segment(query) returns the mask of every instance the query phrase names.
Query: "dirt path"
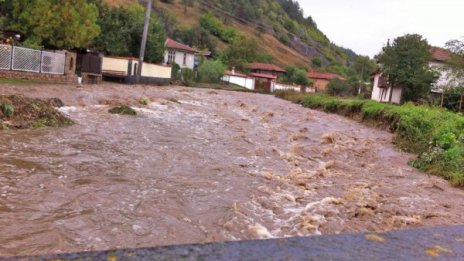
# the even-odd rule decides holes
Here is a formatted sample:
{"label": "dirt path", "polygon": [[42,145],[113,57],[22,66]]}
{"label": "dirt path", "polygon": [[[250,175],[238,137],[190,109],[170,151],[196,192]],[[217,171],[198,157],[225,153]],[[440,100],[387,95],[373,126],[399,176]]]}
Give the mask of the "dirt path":
{"label": "dirt path", "polygon": [[[444,180],[421,173],[407,165],[410,155],[395,151],[389,133],[369,128],[345,118],[307,109],[267,95],[175,87],[147,87],[104,84],[80,89],[70,86],[46,85],[0,86],[0,94],[22,94],[42,98],[59,97],[68,106],[61,109],[77,124],[61,129],[43,129],[0,132],[0,256],[49,253],[218,241],[369,231],[382,231],[413,227],[464,224],[464,191],[452,187]],[[137,109],[138,117],[110,115],[105,104],[126,103],[135,105],[142,95],[152,100],[148,106]]]}

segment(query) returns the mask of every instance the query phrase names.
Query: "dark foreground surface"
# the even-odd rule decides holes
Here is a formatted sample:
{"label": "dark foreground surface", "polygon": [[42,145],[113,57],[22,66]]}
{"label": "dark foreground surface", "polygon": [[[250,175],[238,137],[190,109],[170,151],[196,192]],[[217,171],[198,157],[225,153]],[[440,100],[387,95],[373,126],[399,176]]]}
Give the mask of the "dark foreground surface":
{"label": "dark foreground surface", "polygon": [[7,259],[20,261],[25,260],[114,260],[464,260],[464,225],[456,226],[398,231],[380,234],[349,234],[281,239],[246,241],[197,245],[188,245],[148,248],[90,252],[33,257],[21,257]]}

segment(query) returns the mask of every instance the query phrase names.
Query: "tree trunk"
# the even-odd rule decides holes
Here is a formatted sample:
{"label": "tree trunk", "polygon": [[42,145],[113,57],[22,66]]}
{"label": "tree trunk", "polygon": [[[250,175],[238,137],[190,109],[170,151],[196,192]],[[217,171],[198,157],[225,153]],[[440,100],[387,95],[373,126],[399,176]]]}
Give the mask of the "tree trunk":
{"label": "tree trunk", "polygon": [[462,92],[459,106],[459,112],[461,112],[463,103],[464,96],[464,92],[463,94]]}
{"label": "tree trunk", "polygon": [[442,92],[441,101],[441,108],[443,108],[444,102],[444,97],[445,93],[443,88]]}

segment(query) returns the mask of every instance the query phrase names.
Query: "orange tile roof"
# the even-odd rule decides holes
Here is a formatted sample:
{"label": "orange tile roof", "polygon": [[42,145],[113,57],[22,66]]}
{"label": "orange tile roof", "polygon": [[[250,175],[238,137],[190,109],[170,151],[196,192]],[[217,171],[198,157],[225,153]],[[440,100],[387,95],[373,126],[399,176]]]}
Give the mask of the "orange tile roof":
{"label": "orange tile roof", "polygon": [[284,72],[286,71],[282,68],[278,66],[273,64],[259,63],[250,63],[248,67],[253,70],[260,70],[273,71],[280,72]]}
{"label": "orange tile roof", "polygon": [[178,42],[173,40],[174,39],[167,38],[165,42],[165,44],[166,48],[170,49],[174,49],[183,51],[191,53],[196,53],[197,51],[191,47]]}
{"label": "orange tile roof", "polygon": [[272,75],[268,74],[254,73],[250,74],[250,75],[257,78],[272,79],[277,79],[277,76]]}
{"label": "orange tile roof", "polygon": [[450,58],[450,54],[448,50],[438,47],[433,47],[429,49],[432,56],[432,60],[434,61],[441,62],[445,62]]}
{"label": "orange tile roof", "polygon": [[342,81],[347,80],[341,76],[337,74],[331,73],[321,72],[311,71],[313,72],[308,72],[307,76],[311,79],[321,79],[330,80],[335,79],[344,80]]}

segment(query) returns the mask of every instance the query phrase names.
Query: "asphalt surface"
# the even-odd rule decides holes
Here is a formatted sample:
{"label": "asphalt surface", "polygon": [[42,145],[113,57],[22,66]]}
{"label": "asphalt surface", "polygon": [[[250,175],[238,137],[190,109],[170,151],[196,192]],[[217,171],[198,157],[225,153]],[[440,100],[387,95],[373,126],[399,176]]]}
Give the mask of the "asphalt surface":
{"label": "asphalt surface", "polygon": [[455,226],[398,231],[380,234],[369,233],[359,234],[345,234],[337,235],[265,240],[243,241],[197,245],[183,245],[152,248],[130,249],[64,254],[46,256],[10,258],[1,260],[13,260],[17,261],[32,260],[107,260],[111,261],[122,260],[236,260],[464,260],[464,225]]}

